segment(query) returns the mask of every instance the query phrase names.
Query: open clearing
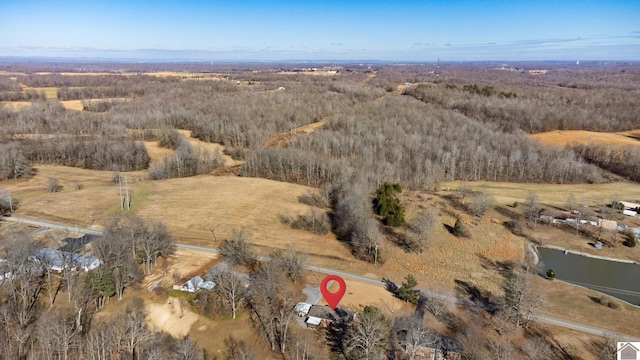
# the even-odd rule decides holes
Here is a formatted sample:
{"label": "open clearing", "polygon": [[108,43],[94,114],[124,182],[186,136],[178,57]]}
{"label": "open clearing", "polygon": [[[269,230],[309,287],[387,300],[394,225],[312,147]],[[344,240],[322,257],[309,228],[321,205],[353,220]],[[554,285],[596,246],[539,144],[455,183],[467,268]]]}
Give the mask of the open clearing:
{"label": "open clearing", "polygon": [[[146,218],[165,221],[178,241],[215,247],[212,228],[218,240],[225,239],[232,230],[244,227],[251,235],[251,241],[259,252],[267,253],[276,248],[283,249],[289,247],[306,254],[309,262],[381,278],[385,277],[399,284],[407,273],[415,274],[421,288],[442,290],[453,293],[455,278],[497,295],[501,294],[502,279],[486,260],[498,261],[522,258],[524,254],[524,240],[509,233],[502,224],[507,218],[490,208],[484,219],[476,223],[467,215],[446,205],[443,196],[451,195],[452,191],[440,191],[439,196],[417,192],[405,191],[401,195],[409,221],[420,209],[433,208],[440,212],[440,220],[425,251],[420,254],[408,253],[388,241],[381,244],[381,253],[384,263],[374,266],[354,259],[345,243],[338,242],[332,234],[321,236],[300,230],[293,230],[279,221],[280,215],[306,213],[310,208],[298,202],[297,197],[310,188],[304,186],[256,178],[205,175],[187,178],[152,181],[146,180],[146,171],[126,173],[132,193],[133,211]],[[3,186],[22,203],[16,215],[29,215],[84,226],[101,224],[105,216],[119,211],[117,186],[113,183],[113,172],[39,165],[35,176],[29,179],[3,182]],[[630,199],[640,198],[640,185],[631,183],[560,185],[472,182],[469,187],[493,195],[495,205],[503,206],[517,201],[522,203],[530,191],[536,192],[544,205],[564,207],[569,194],[573,192],[577,202],[592,203],[623,195]],[[567,292],[565,284],[558,282],[549,286],[545,282],[540,284],[547,294],[547,304],[542,312],[562,318],[598,325],[622,332],[631,332],[625,328],[639,312],[634,308],[613,311],[596,304],[580,289]],[[355,307],[370,303],[403,316],[410,312],[381,287],[350,282],[343,303]],[[207,332],[214,328],[228,330],[235,326],[229,321],[213,321],[209,319],[199,319],[193,322],[187,318],[192,334],[200,334],[205,342]],[[461,216],[474,235],[471,239],[455,238],[443,225],[453,226],[455,215]],[[181,257],[193,260],[193,270],[180,270],[182,278],[204,270],[205,259],[196,261],[195,255],[184,253]],[[543,242],[571,236],[555,228],[535,237]],[[48,176],[57,177],[64,189],[58,193],[46,193],[46,180]],[[154,162],[172,152],[147,143]],[[566,316],[565,306],[584,308],[583,318]],[[166,312],[171,307],[162,301],[154,311]],[[459,182],[442,183],[442,188],[458,188]],[[606,317],[591,318],[601,310],[607,312]],[[586,240],[577,238],[578,246],[585,246]],[[169,279],[175,270],[170,266]]]}
{"label": "open clearing", "polygon": [[[95,99],[73,100],[58,100],[67,110],[84,111],[84,107],[83,103],[88,102],[95,102],[109,100],[123,101],[127,99],[124,98],[109,98],[105,99]],[[13,110],[17,110],[23,107],[31,106],[32,102],[30,101],[2,101],[0,104],[2,106]],[[53,95],[49,95],[53,90],[48,89],[47,98],[57,99],[57,94]]]}
{"label": "open clearing", "polygon": [[[604,184],[547,184],[525,183],[495,182],[480,181],[476,182],[466,182],[473,191],[482,191],[492,196],[496,204],[503,205],[510,205],[517,201],[521,203],[526,199],[528,193],[532,192],[537,194],[541,203],[545,205],[565,207],[569,194],[573,193],[577,204],[593,205],[598,204],[609,204],[614,200],[630,200],[640,199],[640,184],[629,182],[615,182]],[[461,181],[441,182],[441,189],[449,188],[454,190],[460,187]],[[447,194],[444,190],[439,194]]]}
{"label": "open clearing", "polygon": [[640,134],[640,130],[636,130],[614,133],[598,132],[578,130],[558,130],[547,132],[529,135],[533,138],[544,144],[563,147],[574,142],[585,144],[604,145],[610,144],[613,145],[631,145],[640,146],[640,141],[637,140]]}

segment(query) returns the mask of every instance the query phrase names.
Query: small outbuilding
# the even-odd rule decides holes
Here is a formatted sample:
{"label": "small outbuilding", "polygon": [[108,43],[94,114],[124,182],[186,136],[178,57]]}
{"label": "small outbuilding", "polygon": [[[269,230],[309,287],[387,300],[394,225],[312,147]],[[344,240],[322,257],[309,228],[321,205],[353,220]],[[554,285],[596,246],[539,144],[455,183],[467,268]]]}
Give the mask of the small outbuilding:
{"label": "small outbuilding", "polygon": [[302,302],[298,302],[294,308],[294,311],[297,316],[302,317],[306,316],[312,306],[313,305],[308,303]]}

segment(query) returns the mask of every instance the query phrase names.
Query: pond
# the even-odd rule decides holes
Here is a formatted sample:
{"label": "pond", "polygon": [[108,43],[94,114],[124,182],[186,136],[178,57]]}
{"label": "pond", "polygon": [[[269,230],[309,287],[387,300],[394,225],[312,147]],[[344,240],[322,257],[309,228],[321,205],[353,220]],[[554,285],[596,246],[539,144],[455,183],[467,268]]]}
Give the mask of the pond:
{"label": "pond", "polygon": [[595,290],[626,301],[635,305],[640,305],[640,266],[636,264],[619,262],[588,257],[569,253],[559,250],[539,247],[538,251],[543,267],[543,275],[550,268],[554,270],[558,279]]}

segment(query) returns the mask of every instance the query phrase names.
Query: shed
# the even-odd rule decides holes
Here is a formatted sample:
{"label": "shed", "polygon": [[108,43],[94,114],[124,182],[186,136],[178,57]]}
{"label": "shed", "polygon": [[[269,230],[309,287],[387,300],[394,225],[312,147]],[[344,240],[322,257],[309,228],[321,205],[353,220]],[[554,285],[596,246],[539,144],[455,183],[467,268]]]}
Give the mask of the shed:
{"label": "shed", "polygon": [[635,217],[637,214],[637,212],[632,210],[623,210],[623,214],[628,216]]}
{"label": "shed", "polygon": [[302,302],[298,302],[294,308],[294,313],[295,311],[296,315],[302,317],[307,315],[309,311],[312,306],[313,305],[308,303]]}
{"label": "shed", "polygon": [[307,318],[306,323],[310,325],[319,326],[322,320],[321,318],[311,316]]}
{"label": "shed", "polygon": [[599,219],[598,224],[598,226],[602,227],[603,229],[612,230],[616,230],[617,226],[618,226],[616,221],[604,219]]}
{"label": "shed", "polygon": [[619,201],[618,203],[622,205],[623,205],[624,209],[630,209],[634,210],[640,208],[640,204],[631,202],[623,201]]}

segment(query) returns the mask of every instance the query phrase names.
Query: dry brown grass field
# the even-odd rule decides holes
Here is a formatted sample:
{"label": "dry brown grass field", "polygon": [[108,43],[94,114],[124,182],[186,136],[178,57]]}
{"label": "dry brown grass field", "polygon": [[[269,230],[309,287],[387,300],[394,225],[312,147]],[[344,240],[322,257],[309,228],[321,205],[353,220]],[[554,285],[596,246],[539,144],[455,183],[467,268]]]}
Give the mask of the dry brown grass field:
{"label": "dry brown grass field", "polygon": [[31,101],[2,101],[0,104],[3,107],[8,108],[13,110],[17,110],[23,107],[25,107],[31,105]]}
{"label": "dry brown grass field", "polygon": [[640,329],[637,325],[640,321],[640,308],[616,299],[613,300],[622,306],[618,309],[613,309],[597,303],[591,299],[601,297],[601,293],[560,281],[551,281],[541,278],[534,279],[538,289],[543,289],[545,304],[542,310],[545,314],[572,321],[640,337]]}
{"label": "dry brown grass field", "polygon": [[[630,201],[640,198],[640,184],[632,182],[615,182],[604,184],[553,184],[497,182],[480,181],[476,182],[468,182],[469,187],[475,191],[482,191],[492,196],[497,205],[510,205],[516,202],[522,203],[526,198],[528,193],[532,192],[537,194],[541,203],[545,205],[562,207],[566,206],[569,194],[573,193],[577,204],[593,205],[598,204],[609,204],[614,200],[626,199]],[[442,182],[440,188],[454,190],[460,187],[461,181]],[[441,190],[441,194],[447,193]]]}
{"label": "dry brown grass field", "polygon": [[[297,197],[310,188],[304,186],[263,179],[205,175],[196,177],[153,181],[146,180],[146,171],[126,173],[132,193],[132,211],[146,218],[165,221],[178,241],[200,245],[217,246],[211,230],[215,229],[217,240],[223,239],[234,229],[245,228],[251,235],[251,242],[260,254],[290,247],[305,254],[309,262],[400,282],[407,273],[415,274],[421,288],[444,290],[453,294],[456,278],[497,295],[501,294],[502,277],[486,263],[524,258],[525,240],[507,231],[502,224],[507,218],[491,208],[480,222],[451,207],[444,198],[454,191],[441,191],[436,194],[406,191],[401,196],[409,220],[422,209],[433,208],[439,212],[440,218],[430,242],[421,254],[408,253],[387,240],[380,245],[383,263],[376,266],[353,259],[347,245],[337,240],[332,234],[321,236],[300,230],[293,230],[279,221],[280,215],[306,213],[310,208],[298,202]],[[20,201],[21,206],[16,215],[32,216],[85,226],[102,224],[106,216],[119,211],[118,190],[111,171],[99,171],[38,164],[36,175],[29,179],[3,182],[3,186]],[[504,206],[523,202],[529,192],[535,192],[543,205],[565,207],[569,194],[573,193],[578,203],[594,205],[621,198],[640,199],[640,184],[623,182],[604,184],[577,184],[573,185],[470,182],[468,187],[492,195],[493,205]],[[548,299],[542,312],[558,317],[630,333],[629,326],[640,321],[640,310],[625,305],[619,310],[611,310],[595,303],[588,297],[597,293],[558,282],[536,279]],[[188,317],[183,320],[173,320],[172,307],[164,300],[156,299],[149,311],[160,320],[153,324],[160,327],[180,321],[198,343],[211,351],[223,348],[222,338],[215,344],[207,343],[207,332],[218,331],[235,334],[238,338],[255,341],[246,317],[237,322]],[[380,287],[350,281],[344,303],[354,307],[365,305],[362,299],[396,315],[410,313],[412,308],[400,303]],[[539,233],[533,237],[544,244],[563,240],[571,249],[583,249],[588,241],[570,236],[558,229],[538,227]],[[450,234],[444,225],[454,226],[455,216],[461,216],[474,235],[469,239],[457,238]],[[144,142],[153,162],[160,161],[173,151],[158,147],[156,142]],[[203,271],[206,261],[195,260],[199,255],[184,256],[199,265],[180,272],[185,276]],[[64,189],[58,193],[46,193],[47,177],[56,177]],[[189,137],[191,144],[221,151],[220,145],[203,143]],[[457,189],[461,182],[441,183],[441,188]],[[609,255],[623,257],[624,248],[615,248]],[[3,223],[0,231],[12,231]],[[181,131],[187,138],[190,133]],[[29,232],[34,229],[20,229]]]}
{"label": "dry brown grass field", "polygon": [[544,144],[563,147],[574,142],[585,144],[590,144],[605,145],[609,144],[614,145],[631,145],[640,146],[640,142],[637,137],[640,132],[640,130],[635,130],[616,133],[597,132],[578,130],[557,130],[548,132],[533,134],[531,136],[532,138],[537,140]]}

